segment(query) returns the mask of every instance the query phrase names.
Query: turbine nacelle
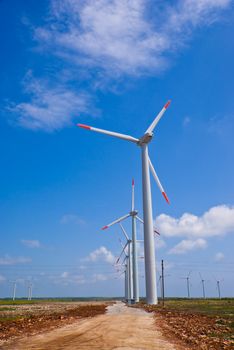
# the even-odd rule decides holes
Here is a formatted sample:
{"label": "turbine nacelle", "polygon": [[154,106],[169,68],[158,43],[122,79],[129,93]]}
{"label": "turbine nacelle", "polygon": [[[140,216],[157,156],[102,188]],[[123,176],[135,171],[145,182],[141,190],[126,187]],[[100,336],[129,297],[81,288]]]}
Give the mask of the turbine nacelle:
{"label": "turbine nacelle", "polygon": [[138,212],[139,211],[134,210],[129,213],[131,217],[132,216],[137,216]]}
{"label": "turbine nacelle", "polygon": [[137,144],[140,146],[144,145],[142,144],[147,144],[151,141],[153,137],[153,133],[152,132],[150,133],[145,133],[139,140]]}

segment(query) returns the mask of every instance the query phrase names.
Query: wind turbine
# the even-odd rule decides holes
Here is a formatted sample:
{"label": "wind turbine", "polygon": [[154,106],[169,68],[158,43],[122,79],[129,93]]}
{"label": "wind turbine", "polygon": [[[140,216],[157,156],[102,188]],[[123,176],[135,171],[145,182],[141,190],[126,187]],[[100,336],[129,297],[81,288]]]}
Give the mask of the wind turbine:
{"label": "wind turbine", "polygon": [[8,281],[13,284],[13,290],[12,299],[14,302],[16,295],[16,291],[17,281],[15,280],[13,281]]}
{"label": "wind turbine", "polygon": [[[120,272],[119,277],[115,277],[115,279],[121,278],[120,277],[123,273],[124,275],[124,282],[125,298],[126,303],[128,300],[128,267],[127,262],[124,262],[128,259],[123,259],[125,260],[121,263],[115,263],[114,266],[116,267],[116,271],[119,272]],[[121,271],[119,268],[121,268],[124,267],[124,270]],[[127,258],[127,254],[125,252],[125,258]]]}
{"label": "wind turbine", "polygon": [[204,300],[206,298],[205,291],[205,281],[202,277],[201,273],[199,271],[199,275],[201,280],[202,286],[203,296]]}
{"label": "wind turbine", "polygon": [[28,287],[27,285],[28,289],[28,300],[31,300],[32,298],[32,289],[33,285],[31,281],[27,281],[28,283]]}
{"label": "wind turbine", "polygon": [[156,126],[169,106],[171,101],[168,101],[145,132],[143,136],[138,139],[129,135],[109,131],[92,127],[82,124],[78,124],[79,127],[125,140],[132,142],[141,147],[142,163],[142,180],[143,202],[144,226],[144,240],[145,262],[146,298],[148,304],[157,304],[158,300],[157,296],[156,281],[155,256],[154,241],[153,226],[152,203],[150,176],[149,170],[151,170],[153,176],[166,201],[169,203],[169,200],[162,186],[148,155],[148,145],[151,141],[153,137],[153,132]]}
{"label": "wind turbine", "polygon": [[221,295],[220,284],[224,279],[221,280],[216,278],[215,276],[216,283],[216,287],[218,292],[218,298],[221,299]]}
{"label": "wind turbine", "polygon": [[[122,263],[123,264],[124,264],[126,260],[125,269],[125,288],[126,300],[130,305],[132,298],[133,300],[133,281],[132,276],[133,278],[132,271],[132,261],[131,246],[132,242],[129,238],[125,230],[123,229],[126,235],[126,237],[127,241],[125,245],[122,245],[122,250],[116,262],[116,264],[118,264],[121,258],[122,254],[126,255]],[[127,254],[126,251],[126,247],[127,249]]]}
{"label": "wind turbine", "polygon": [[138,270],[137,247],[136,226],[136,219],[138,219],[141,223],[142,221],[138,216],[138,211],[135,210],[135,201],[134,197],[135,189],[135,184],[133,179],[132,182],[132,193],[131,210],[129,213],[119,218],[113,222],[101,228],[104,230],[117,223],[119,223],[122,230],[128,243],[130,240],[123,227],[121,223],[121,222],[129,217],[133,218],[132,219],[132,241],[131,239],[132,245],[132,264],[133,286],[133,298],[135,302],[139,302],[139,289]]}
{"label": "wind turbine", "polygon": [[190,298],[190,278],[191,270],[188,275],[185,277],[183,277],[181,278],[186,280],[187,290],[187,297]]}

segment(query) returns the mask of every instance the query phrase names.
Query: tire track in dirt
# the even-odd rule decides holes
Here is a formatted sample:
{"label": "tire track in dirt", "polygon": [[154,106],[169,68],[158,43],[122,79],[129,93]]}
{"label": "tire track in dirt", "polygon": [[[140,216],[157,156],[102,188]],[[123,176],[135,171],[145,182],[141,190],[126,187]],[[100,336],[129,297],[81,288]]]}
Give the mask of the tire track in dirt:
{"label": "tire track in dirt", "polygon": [[1,350],[78,350],[97,350],[176,350],[175,345],[171,344],[163,337],[161,332],[156,328],[153,314],[150,314],[140,309],[128,307],[118,301],[115,305],[109,306],[106,314],[97,316],[92,318],[78,321],[70,325],[37,335],[22,339],[15,344],[4,346]]}

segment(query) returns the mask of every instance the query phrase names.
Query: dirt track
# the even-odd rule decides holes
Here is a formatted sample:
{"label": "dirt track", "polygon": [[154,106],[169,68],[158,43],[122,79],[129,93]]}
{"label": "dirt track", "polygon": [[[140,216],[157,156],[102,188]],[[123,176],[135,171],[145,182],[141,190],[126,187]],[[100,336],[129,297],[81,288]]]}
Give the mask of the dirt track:
{"label": "dirt track", "polygon": [[160,331],[156,329],[154,318],[153,314],[147,313],[143,310],[126,307],[123,303],[117,302],[116,304],[109,306],[106,314],[97,316],[93,318],[81,320],[70,325],[47,332],[39,335],[33,336],[23,339],[16,344],[2,347],[2,349],[29,350],[74,350],[78,349],[85,350],[97,349],[104,350],[176,350],[174,346],[165,340]]}

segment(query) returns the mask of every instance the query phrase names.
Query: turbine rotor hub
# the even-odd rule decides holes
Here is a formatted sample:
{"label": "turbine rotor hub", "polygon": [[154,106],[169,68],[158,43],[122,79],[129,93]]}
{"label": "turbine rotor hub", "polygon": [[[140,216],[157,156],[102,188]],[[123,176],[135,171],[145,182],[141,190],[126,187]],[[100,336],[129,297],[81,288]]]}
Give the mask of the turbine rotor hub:
{"label": "turbine rotor hub", "polygon": [[147,133],[143,135],[139,140],[138,145],[140,146],[144,144],[148,144],[152,139],[153,137],[153,133]]}

